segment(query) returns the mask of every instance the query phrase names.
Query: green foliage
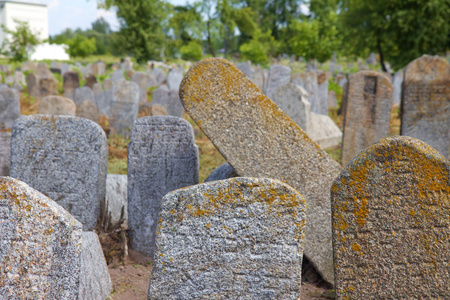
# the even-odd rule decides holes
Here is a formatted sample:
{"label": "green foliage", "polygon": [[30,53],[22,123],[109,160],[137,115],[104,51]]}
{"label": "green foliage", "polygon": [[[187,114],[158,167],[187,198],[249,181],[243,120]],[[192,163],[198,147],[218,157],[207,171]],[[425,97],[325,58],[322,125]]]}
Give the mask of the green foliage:
{"label": "green foliage", "polygon": [[180,50],[181,54],[181,57],[186,60],[192,60],[196,61],[201,60],[202,56],[202,47],[198,42],[194,41],[190,41],[187,45],[182,46]]}
{"label": "green foliage", "polygon": [[277,44],[274,38],[271,34],[270,30],[263,34],[260,29],[256,29],[254,33],[253,38],[247,43],[241,45],[239,49],[243,58],[251,61],[256,64],[265,64],[269,63],[269,56],[275,52]]}
{"label": "green foliage", "polygon": [[89,39],[81,34],[77,34],[74,38],[65,42],[69,47],[69,55],[73,57],[81,57],[83,58],[89,55],[94,53],[96,50],[96,46],[95,39],[93,38]]}
{"label": "green foliage", "polygon": [[330,91],[334,91],[335,93],[338,104],[339,108],[340,107],[342,99],[343,91],[342,87],[341,87],[335,82],[333,78],[330,78],[328,81],[328,90]]}
{"label": "green foliage", "polygon": [[28,55],[34,47],[40,43],[37,35],[32,32],[27,22],[16,20],[13,21],[17,24],[15,30],[11,30],[2,25],[2,28],[5,33],[11,35],[11,39],[5,39],[2,46],[2,49],[7,49],[0,52],[8,56],[9,56],[11,61],[22,62],[28,59]]}

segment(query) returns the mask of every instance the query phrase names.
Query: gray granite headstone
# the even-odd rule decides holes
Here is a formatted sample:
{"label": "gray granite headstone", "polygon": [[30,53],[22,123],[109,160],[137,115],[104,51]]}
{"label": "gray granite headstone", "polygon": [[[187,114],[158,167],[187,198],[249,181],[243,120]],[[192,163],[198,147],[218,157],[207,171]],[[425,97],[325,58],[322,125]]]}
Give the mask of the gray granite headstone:
{"label": "gray granite headstone", "polygon": [[4,131],[0,130],[0,176],[9,176],[10,162],[10,152],[11,136],[11,132],[9,131]]}
{"label": "gray granite headstone", "polygon": [[109,116],[110,116],[110,111],[112,99],[112,90],[107,90],[95,95],[95,99],[97,106],[100,115]]}
{"label": "gray granite headstone", "polygon": [[210,182],[171,192],[163,197],[157,236],[157,248],[149,284],[148,299],[299,299],[301,287],[301,270],[303,250],[305,242],[304,234],[306,213],[306,202],[302,195],[288,185],[277,180],[269,179],[241,178]]}
{"label": "gray granite headstone", "polygon": [[211,174],[206,178],[204,182],[207,182],[221,180],[227,179],[235,177],[239,177],[235,171],[231,166],[229,163],[225,162],[211,172]]}
{"label": "gray granite headstone", "polygon": [[107,91],[112,89],[112,85],[111,80],[110,78],[105,78],[103,81],[103,88],[106,92]]}
{"label": "gray granite headstone", "polygon": [[251,65],[249,62],[242,62],[237,64],[236,63],[236,67],[248,77],[252,80],[253,80],[253,75],[254,71],[252,70]]}
{"label": "gray granite headstone", "polygon": [[395,73],[392,79],[393,93],[393,105],[395,106],[399,106],[401,101],[401,97],[403,78],[403,71],[399,71]]}
{"label": "gray granite headstone", "polygon": [[82,235],[82,225],[64,209],[53,201],[23,182],[10,177],[0,177],[0,236],[1,240],[0,255],[0,299],[78,299],[80,283],[80,260]]}
{"label": "gray granite headstone", "polygon": [[155,78],[158,85],[159,86],[163,84],[166,80],[166,76],[163,70],[162,70],[158,68],[154,68],[151,73]]}
{"label": "gray granite headstone", "polygon": [[74,71],[68,71],[64,73],[63,78],[63,83],[64,95],[65,97],[73,100],[75,91],[80,86],[79,79],[79,73]]}
{"label": "gray granite headstone", "polygon": [[139,100],[140,104],[146,103],[148,101],[147,94],[147,88],[151,87],[151,83],[150,80],[149,75],[142,72],[134,72],[131,77],[131,81],[136,83],[139,87]]}
{"label": "gray granite headstone", "polygon": [[173,116],[182,117],[184,112],[184,109],[180,101],[178,90],[169,90],[166,85],[162,85],[153,92],[153,99],[152,104],[158,105],[165,108],[168,114]]}
{"label": "gray granite headstone", "polygon": [[304,88],[307,92],[309,96],[308,99],[311,105],[311,111],[315,113],[320,113],[320,105],[318,91],[318,82],[317,73],[313,71],[309,72],[292,74],[292,82]]}
{"label": "gray granite headstone", "polygon": [[20,115],[20,105],[19,94],[17,90],[6,87],[0,87],[0,130],[12,128],[14,122]]}
{"label": "gray granite headstone", "polygon": [[66,72],[70,71],[70,66],[66,63],[61,63],[60,67],[61,71],[61,75],[64,76]]}
{"label": "gray granite headstone", "polygon": [[167,84],[169,89],[172,90],[176,90],[178,91],[183,77],[184,69],[182,68],[174,68],[170,70],[168,75],[167,78]]}
{"label": "gray granite headstone", "polygon": [[291,80],[291,70],[289,67],[280,65],[274,65],[270,67],[266,84],[264,92],[267,97],[272,98],[273,94],[277,91],[280,86],[289,83]]}
{"label": "gray granite headstone", "polygon": [[137,118],[139,106],[139,86],[133,82],[122,80],[113,81],[111,105],[110,108],[110,126],[112,134],[128,135],[130,133],[133,123]]}
{"label": "gray granite headstone", "polygon": [[[110,79],[112,84],[115,81],[119,80],[123,80],[124,79],[123,70],[118,70],[114,71],[111,75],[110,73]],[[105,89],[106,91],[106,86]]]}
{"label": "gray granite headstone", "polygon": [[111,217],[111,221],[113,224],[119,222],[120,218],[123,209],[123,216],[124,220],[128,220],[128,208],[127,185],[127,175],[113,174],[107,174],[106,187],[106,193],[105,202],[107,215]]}
{"label": "gray granite headstone", "polygon": [[82,102],[82,101],[87,100],[95,101],[95,96],[91,88],[87,86],[82,87],[78,88],[77,88],[74,93],[74,99],[73,99],[77,106],[80,106]]}
{"label": "gray granite headstone", "polygon": [[33,115],[29,116],[23,116],[15,122],[12,131],[10,176],[23,181],[55,201],[64,208],[83,224],[83,229],[96,228],[97,220],[100,215],[100,206],[105,196],[105,188],[108,150],[105,133],[100,126],[89,120],[70,116]]}
{"label": "gray granite headstone", "polygon": [[337,109],[338,107],[337,99],[335,91],[331,90],[329,91],[328,92],[328,107],[331,109]]}
{"label": "gray granite headstone", "polygon": [[256,67],[254,71],[252,80],[259,89],[263,91],[265,88],[265,86],[267,78],[265,72],[265,70],[263,70],[258,67]]}
{"label": "gray granite headstone", "polygon": [[156,116],[154,117],[144,117],[137,120],[134,125],[131,135],[131,140],[128,146],[128,213],[129,227],[132,231],[132,245],[134,249],[142,252],[152,257],[155,250],[155,239],[162,197],[171,191],[198,183],[199,162],[198,155],[198,149],[195,143],[193,130],[191,126],[186,120],[172,116]]}

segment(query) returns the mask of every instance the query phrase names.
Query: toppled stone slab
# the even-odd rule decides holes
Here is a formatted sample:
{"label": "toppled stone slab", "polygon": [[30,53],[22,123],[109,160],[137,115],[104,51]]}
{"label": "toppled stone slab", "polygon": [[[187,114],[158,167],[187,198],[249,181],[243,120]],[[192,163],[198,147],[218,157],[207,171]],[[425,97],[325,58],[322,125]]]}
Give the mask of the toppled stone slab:
{"label": "toppled stone slab", "polygon": [[310,129],[308,133],[309,137],[314,141],[321,147],[325,149],[337,146],[341,143],[342,139],[342,133],[341,131],[330,117],[326,115],[321,114],[311,113],[311,122]]}

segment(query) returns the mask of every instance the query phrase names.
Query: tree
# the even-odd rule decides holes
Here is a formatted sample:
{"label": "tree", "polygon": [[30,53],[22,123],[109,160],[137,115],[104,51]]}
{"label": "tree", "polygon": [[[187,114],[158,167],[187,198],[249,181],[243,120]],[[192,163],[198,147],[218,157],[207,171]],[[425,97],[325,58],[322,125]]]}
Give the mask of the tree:
{"label": "tree", "polygon": [[5,54],[5,55],[9,56],[12,61],[19,61],[19,62],[27,60],[29,54],[34,47],[40,43],[40,41],[37,36],[37,35],[32,32],[27,22],[23,21],[15,20],[14,21],[17,25],[15,30],[11,30],[2,25],[2,28],[5,33],[11,35],[11,41],[8,37],[3,41],[2,49],[7,49],[1,52]]}
{"label": "tree", "polygon": [[83,57],[83,58],[89,55],[94,53],[96,50],[96,46],[95,39],[93,38],[89,39],[81,34],[77,34],[73,39],[69,40],[66,41],[66,43],[69,47],[69,55],[73,57]]}
{"label": "tree", "polygon": [[269,63],[269,56],[273,55],[276,49],[277,43],[269,30],[263,34],[258,27],[254,32],[252,39],[248,42],[241,45],[239,49],[244,59],[248,59],[257,64],[265,64]]}

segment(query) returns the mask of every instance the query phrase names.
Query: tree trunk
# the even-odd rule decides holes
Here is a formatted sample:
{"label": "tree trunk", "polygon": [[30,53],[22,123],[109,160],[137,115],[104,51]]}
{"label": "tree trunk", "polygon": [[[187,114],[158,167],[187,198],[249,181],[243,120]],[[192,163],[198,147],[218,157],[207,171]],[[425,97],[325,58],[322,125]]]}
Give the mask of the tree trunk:
{"label": "tree trunk", "polygon": [[210,53],[214,56],[212,57],[216,57],[216,53],[215,52],[211,41],[210,26],[210,22],[208,19],[207,24],[207,30],[208,34],[207,37],[207,41]]}
{"label": "tree trunk", "polygon": [[381,46],[381,41],[379,35],[377,37],[377,47],[380,58],[380,63],[383,71],[386,72],[387,72],[387,71],[384,61],[384,57],[383,52]]}

